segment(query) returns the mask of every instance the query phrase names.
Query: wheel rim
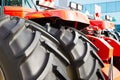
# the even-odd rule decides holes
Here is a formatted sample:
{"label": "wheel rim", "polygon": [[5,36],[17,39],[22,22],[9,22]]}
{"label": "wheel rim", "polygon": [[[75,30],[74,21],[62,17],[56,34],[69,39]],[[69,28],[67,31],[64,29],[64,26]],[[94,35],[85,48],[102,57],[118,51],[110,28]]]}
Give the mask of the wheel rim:
{"label": "wheel rim", "polygon": [[5,78],[2,70],[0,66],[0,80],[5,80]]}

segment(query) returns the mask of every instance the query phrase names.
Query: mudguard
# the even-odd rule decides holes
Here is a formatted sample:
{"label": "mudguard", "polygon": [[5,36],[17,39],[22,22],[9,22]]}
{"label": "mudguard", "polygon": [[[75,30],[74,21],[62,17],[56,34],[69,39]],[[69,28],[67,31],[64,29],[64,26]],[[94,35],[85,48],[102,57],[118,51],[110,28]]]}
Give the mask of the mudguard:
{"label": "mudguard", "polygon": [[117,41],[113,39],[108,37],[104,37],[104,41],[105,40],[114,48],[113,55],[113,63],[115,67],[119,70],[120,70],[120,65],[117,64],[120,64],[120,55],[119,51],[120,47],[120,43]]}
{"label": "mudguard", "polygon": [[79,22],[89,24],[89,20],[87,16],[86,15],[82,13],[77,11],[67,10],[45,10],[47,11],[43,11],[28,13],[25,17],[25,18],[30,19],[39,18],[52,17],[56,17],[60,18],[64,20],[71,21]]}
{"label": "mudguard", "polygon": [[114,49],[113,54],[113,56],[117,56],[120,57],[119,48],[120,50],[120,43],[114,39],[108,37],[104,37],[104,40],[108,42]]}
{"label": "mudguard", "polygon": [[[4,13],[11,16],[16,16],[28,19],[35,19],[46,18],[50,18],[48,19],[53,18],[53,19],[55,18],[54,22],[55,20],[56,22],[56,17],[58,21],[58,19],[64,20],[63,21],[62,23],[67,22],[67,24],[73,25],[75,28],[79,29],[83,28],[87,26],[89,26],[89,21],[88,17],[84,14],[80,12],[71,10],[56,10],[54,9],[41,11],[37,11],[33,9],[26,8],[18,6],[5,6],[4,9]],[[82,26],[81,24],[82,22]]]}
{"label": "mudguard", "polygon": [[67,10],[51,10],[41,11],[37,12],[37,11],[33,9],[25,8],[17,6],[5,6],[4,9],[4,13],[12,16],[17,16],[29,19],[39,18],[52,17],[58,17],[64,20],[70,21],[74,21],[84,23],[89,24],[89,21],[86,15],[82,13],[77,11]]}
{"label": "mudguard", "polygon": [[98,54],[103,61],[106,61],[110,59],[113,55],[113,47],[102,38],[94,37],[96,36],[87,35],[87,36],[92,43],[99,49]]}

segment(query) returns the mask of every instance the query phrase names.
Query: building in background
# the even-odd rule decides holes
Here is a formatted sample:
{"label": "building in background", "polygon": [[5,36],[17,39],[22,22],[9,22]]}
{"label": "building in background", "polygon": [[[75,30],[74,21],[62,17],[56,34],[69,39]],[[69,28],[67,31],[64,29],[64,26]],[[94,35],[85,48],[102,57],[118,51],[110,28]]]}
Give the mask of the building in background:
{"label": "building in background", "polygon": [[89,14],[95,14],[95,5],[97,5],[101,6],[101,16],[104,17],[105,15],[109,15],[109,16],[113,17],[113,20],[116,26],[116,28],[119,28],[120,30],[120,0],[67,0],[69,1],[73,1],[79,3],[83,5],[83,11],[82,12],[86,13],[87,12],[88,13],[89,11]]}
{"label": "building in background", "polygon": [[68,6],[67,3],[68,5],[67,1],[69,0],[59,0],[59,5],[63,7],[67,7]]}

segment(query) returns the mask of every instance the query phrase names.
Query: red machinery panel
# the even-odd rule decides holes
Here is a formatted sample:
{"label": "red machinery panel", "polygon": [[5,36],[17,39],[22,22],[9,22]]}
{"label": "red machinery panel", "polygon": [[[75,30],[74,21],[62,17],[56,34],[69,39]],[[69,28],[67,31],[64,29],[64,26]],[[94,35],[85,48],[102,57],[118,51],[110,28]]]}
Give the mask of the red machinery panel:
{"label": "red machinery panel", "polygon": [[113,47],[102,38],[94,37],[96,36],[87,35],[87,36],[92,43],[99,49],[98,54],[103,61],[105,60],[105,61],[110,59],[113,55]]}
{"label": "red machinery panel", "polygon": [[100,28],[102,30],[110,28],[108,29],[114,29],[115,28],[113,23],[109,21],[97,20],[90,20],[90,26],[96,26]]}
{"label": "red machinery panel", "polygon": [[120,50],[119,52],[120,48],[120,43],[114,39],[108,37],[104,37],[104,40],[108,42],[114,49],[113,54],[113,56],[117,56],[120,57]]}

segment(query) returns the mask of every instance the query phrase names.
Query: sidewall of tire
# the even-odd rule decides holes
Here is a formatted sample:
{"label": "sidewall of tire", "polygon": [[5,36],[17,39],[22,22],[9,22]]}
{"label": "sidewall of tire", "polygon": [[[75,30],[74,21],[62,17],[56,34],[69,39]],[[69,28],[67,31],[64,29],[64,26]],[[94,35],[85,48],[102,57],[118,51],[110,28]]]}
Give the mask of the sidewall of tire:
{"label": "sidewall of tire", "polygon": [[[1,49],[0,51],[0,66],[3,72],[3,74],[5,78],[5,80],[22,80],[22,76],[19,75],[21,75],[19,69],[19,68],[14,62],[10,62],[15,60],[10,60],[11,56],[9,55],[4,54],[4,53]],[[9,57],[9,58],[6,57],[10,56]]]}

